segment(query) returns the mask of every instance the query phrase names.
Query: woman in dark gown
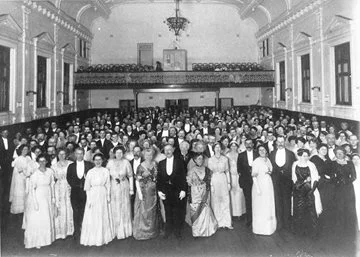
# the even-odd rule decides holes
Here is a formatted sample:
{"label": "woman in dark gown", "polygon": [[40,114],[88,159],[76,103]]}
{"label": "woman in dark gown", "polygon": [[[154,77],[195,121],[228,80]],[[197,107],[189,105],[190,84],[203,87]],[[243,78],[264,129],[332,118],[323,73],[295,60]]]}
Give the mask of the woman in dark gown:
{"label": "woman in dark gown", "polygon": [[334,200],[334,212],[333,223],[335,231],[341,234],[347,233],[351,234],[356,232],[356,218],[355,195],[353,185],[353,183],[356,179],[356,173],[355,168],[352,162],[346,160],[346,153],[344,147],[336,147],[334,151],[336,158],[331,164],[334,175],[335,192],[333,202]]}
{"label": "woman in dark gown", "polygon": [[329,214],[330,210],[333,209],[334,198],[335,188],[332,182],[334,175],[332,171],[330,166],[331,162],[327,155],[328,150],[328,146],[325,144],[320,144],[318,147],[318,154],[311,157],[310,161],[314,163],[318,171],[320,177],[318,187],[321,199],[323,211],[320,217],[319,217],[322,229],[327,230],[330,228],[333,222]]}
{"label": "woman in dark gown", "polygon": [[144,160],[137,169],[135,177],[136,177],[136,188],[137,192],[135,200],[134,209],[133,234],[134,238],[138,240],[145,240],[157,237],[159,233],[159,219],[157,195],[156,186],[156,179],[157,173],[156,164],[153,160],[154,152],[151,148],[144,151]]}
{"label": "woman in dark gown", "polygon": [[307,235],[314,236],[317,234],[318,216],[322,211],[320,197],[319,193],[317,189],[319,177],[318,172],[314,164],[309,161],[310,152],[306,149],[299,149],[297,153],[299,160],[293,164],[292,178],[294,183],[293,200],[293,210],[294,232],[300,235]]}

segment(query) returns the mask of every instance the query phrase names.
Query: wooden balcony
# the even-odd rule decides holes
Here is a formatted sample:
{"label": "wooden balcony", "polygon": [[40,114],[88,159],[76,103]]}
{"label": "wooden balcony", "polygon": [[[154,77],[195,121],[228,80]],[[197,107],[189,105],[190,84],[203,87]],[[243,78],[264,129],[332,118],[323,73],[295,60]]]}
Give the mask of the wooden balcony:
{"label": "wooden balcony", "polygon": [[129,73],[123,72],[113,73],[91,72],[75,73],[75,89],[79,90],[86,89],[140,89],[163,88],[208,88],[231,87],[274,87],[274,71],[270,70],[265,71],[214,71],[210,72],[196,71],[177,71],[155,72],[133,72]]}

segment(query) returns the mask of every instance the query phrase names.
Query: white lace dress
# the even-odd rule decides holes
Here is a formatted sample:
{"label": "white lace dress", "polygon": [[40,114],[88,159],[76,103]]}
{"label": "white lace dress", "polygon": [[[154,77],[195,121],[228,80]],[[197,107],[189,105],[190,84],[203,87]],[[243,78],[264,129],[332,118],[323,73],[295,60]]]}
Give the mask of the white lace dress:
{"label": "white lace dress", "polygon": [[55,185],[55,195],[56,203],[55,201],[56,208],[55,215],[56,213],[55,220],[55,229],[56,239],[63,239],[70,235],[74,233],[73,211],[71,206],[70,193],[71,189],[66,179],[67,169],[71,161],[66,161],[66,163],[62,164],[58,162],[52,166],[56,182]]}

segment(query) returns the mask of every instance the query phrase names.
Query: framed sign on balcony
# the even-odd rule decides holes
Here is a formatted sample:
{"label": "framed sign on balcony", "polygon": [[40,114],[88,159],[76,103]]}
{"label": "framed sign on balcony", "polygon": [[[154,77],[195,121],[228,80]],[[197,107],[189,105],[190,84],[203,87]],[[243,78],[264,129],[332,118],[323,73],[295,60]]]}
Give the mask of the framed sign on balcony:
{"label": "framed sign on balcony", "polygon": [[187,51],[183,49],[164,49],[163,52],[163,63],[164,71],[186,71],[187,69]]}

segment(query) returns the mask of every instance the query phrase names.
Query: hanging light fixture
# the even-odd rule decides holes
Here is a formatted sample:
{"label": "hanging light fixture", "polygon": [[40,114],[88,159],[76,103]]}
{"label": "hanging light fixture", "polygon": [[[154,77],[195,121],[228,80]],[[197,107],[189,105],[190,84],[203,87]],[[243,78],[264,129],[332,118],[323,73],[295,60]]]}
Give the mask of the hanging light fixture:
{"label": "hanging light fixture", "polygon": [[176,39],[177,41],[180,34],[180,32],[186,29],[187,24],[191,22],[184,17],[181,17],[180,14],[179,4],[180,0],[175,0],[176,4],[175,15],[175,17],[170,17],[165,20],[164,23],[168,25],[169,29],[169,31],[173,31],[175,33]]}

